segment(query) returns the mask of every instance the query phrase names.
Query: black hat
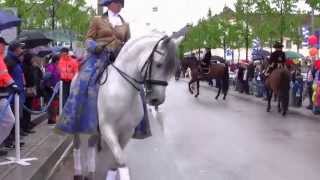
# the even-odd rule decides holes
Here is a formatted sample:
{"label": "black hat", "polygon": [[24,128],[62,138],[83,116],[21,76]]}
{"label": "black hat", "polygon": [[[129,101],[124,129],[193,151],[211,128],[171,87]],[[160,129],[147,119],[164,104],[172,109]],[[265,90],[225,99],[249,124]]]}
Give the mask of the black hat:
{"label": "black hat", "polygon": [[60,51],[60,53],[68,53],[69,51],[69,49],[65,47],[63,47]]}
{"label": "black hat", "polygon": [[3,37],[0,37],[0,43],[7,45],[8,45],[8,44]]}
{"label": "black hat", "polygon": [[24,46],[24,44],[17,41],[14,41],[10,43],[8,48],[10,51],[14,51],[19,48],[23,48]]}
{"label": "black hat", "polygon": [[122,4],[124,7],[124,0],[100,0],[99,3],[100,6],[107,6],[111,4],[113,2]]}
{"label": "black hat", "polygon": [[281,43],[277,41],[273,46],[273,48],[274,48],[278,49],[279,47],[279,49],[284,47]]}

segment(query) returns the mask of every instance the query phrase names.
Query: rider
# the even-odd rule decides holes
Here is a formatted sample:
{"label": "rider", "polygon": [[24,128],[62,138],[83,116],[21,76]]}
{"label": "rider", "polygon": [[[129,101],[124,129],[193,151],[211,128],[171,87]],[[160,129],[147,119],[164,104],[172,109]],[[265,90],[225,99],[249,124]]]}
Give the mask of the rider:
{"label": "rider", "polygon": [[123,45],[129,38],[130,34],[129,26],[119,14],[124,5],[124,0],[101,0],[99,4],[108,7],[108,11],[101,16],[95,16],[91,21],[87,35],[85,44],[86,44],[88,55],[80,70],[77,78],[73,80],[72,86],[69,97],[66,102],[60,120],[57,125],[57,128],[67,133],[76,134],[81,133],[92,134],[97,131],[98,122],[97,107],[98,82],[99,75],[105,65],[110,63],[110,61],[115,59],[115,55]]}
{"label": "rider", "polygon": [[206,52],[204,57],[201,63],[201,66],[203,70],[205,73],[209,73],[209,69],[211,62],[210,63],[212,55],[211,54],[211,50],[210,48],[206,48]]}
{"label": "rider", "polygon": [[286,59],[285,53],[282,51],[283,47],[283,46],[280,42],[276,42],[273,47],[277,50],[272,53],[268,62],[268,67],[266,71],[265,76],[268,77],[274,69],[279,68],[283,68],[285,67]]}

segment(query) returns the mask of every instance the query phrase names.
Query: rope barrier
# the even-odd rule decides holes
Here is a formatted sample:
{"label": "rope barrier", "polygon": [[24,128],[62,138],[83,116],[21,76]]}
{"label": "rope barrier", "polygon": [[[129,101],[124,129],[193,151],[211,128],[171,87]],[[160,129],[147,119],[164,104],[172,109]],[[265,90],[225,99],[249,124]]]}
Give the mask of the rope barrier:
{"label": "rope barrier", "polygon": [[24,105],[23,104],[23,109],[32,114],[36,115],[41,114],[48,111],[49,107],[57,94],[59,93],[60,83],[62,82],[58,82],[55,86],[54,91],[50,99],[49,100],[48,104],[43,108],[42,109],[41,111],[34,111],[30,109]]}

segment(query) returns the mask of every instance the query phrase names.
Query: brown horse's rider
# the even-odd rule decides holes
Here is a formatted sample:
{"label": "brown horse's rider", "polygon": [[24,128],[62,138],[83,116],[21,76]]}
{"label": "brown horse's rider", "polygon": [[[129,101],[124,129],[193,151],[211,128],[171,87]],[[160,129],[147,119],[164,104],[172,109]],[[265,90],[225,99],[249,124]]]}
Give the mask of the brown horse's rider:
{"label": "brown horse's rider", "polygon": [[211,62],[210,63],[212,55],[211,54],[211,50],[210,48],[206,48],[206,52],[204,57],[202,61],[201,62],[201,68],[204,73],[209,73],[209,69]]}
{"label": "brown horse's rider", "polygon": [[277,50],[272,53],[268,62],[268,66],[266,72],[265,71],[265,76],[267,77],[271,74],[274,69],[279,68],[283,68],[285,67],[286,59],[285,53],[282,51],[283,47],[283,46],[280,42],[276,42],[273,47]]}

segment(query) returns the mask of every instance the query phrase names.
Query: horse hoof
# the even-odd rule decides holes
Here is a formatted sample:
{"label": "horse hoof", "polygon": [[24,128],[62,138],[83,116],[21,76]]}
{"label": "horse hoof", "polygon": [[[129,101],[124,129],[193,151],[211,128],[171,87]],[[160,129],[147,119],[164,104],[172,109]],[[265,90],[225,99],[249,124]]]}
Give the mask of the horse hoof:
{"label": "horse hoof", "polygon": [[196,95],[194,97],[196,98],[200,95]]}
{"label": "horse hoof", "polygon": [[223,97],[223,100],[226,100],[226,97]]}
{"label": "horse hoof", "polygon": [[270,108],[266,108],[268,109],[265,111],[270,112]]}
{"label": "horse hoof", "polygon": [[286,116],[286,112],[283,112],[282,115],[284,118]]}

